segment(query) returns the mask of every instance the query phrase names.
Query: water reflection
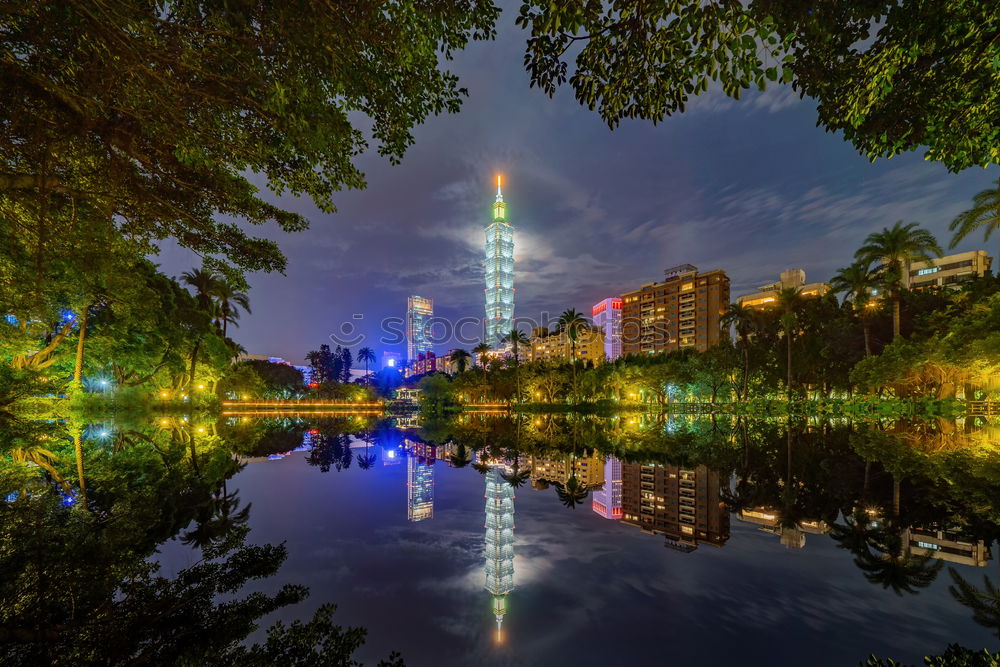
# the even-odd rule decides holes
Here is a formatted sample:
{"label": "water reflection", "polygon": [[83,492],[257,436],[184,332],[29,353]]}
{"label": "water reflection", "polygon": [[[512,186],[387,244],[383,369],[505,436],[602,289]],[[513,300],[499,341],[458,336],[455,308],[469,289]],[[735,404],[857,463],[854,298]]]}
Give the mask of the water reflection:
{"label": "water reflection", "polygon": [[[482,548],[476,598],[482,610],[484,586],[497,640],[509,645],[509,603],[516,584],[519,605],[529,605],[537,579],[518,581],[534,568],[532,540],[515,545],[514,494],[524,493],[530,507],[546,507],[545,521],[554,527],[573,515],[607,519],[585,525],[608,543],[632,544],[632,537],[668,547],[660,558],[700,559],[742,543],[771,555],[759,531],[780,551],[818,557],[833,553],[853,566],[855,579],[870,584],[864,605],[879,605],[877,595],[907,596],[931,615],[949,608],[966,608],[964,625],[952,626],[953,639],[976,638],[973,622],[1000,636],[1000,599],[994,578],[980,575],[993,561],[992,545],[1000,534],[1000,430],[975,421],[860,423],[814,419],[782,423],[761,420],[633,415],[607,418],[547,415],[521,418],[463,415],[453,419],[413,419],[403,424],[367,417],[228,417],[216,422],[174,418],[142,424],[12,424],[2,432],[6,456],[0,471],[0,528],[3,532],[3,627],[7,655],[50,656],[37,636],[13,632],[44,624],[68,629],[66,637],[79,642],[87,613],[106,620],[133,613],[115,602],[122,581],[172,537],[191,549],[232,554],[258,508],[241,497],[241,471],[249,466],[294,468],[335,483],[345,475],[376,482],[379,474],[394,474],[398,484],[397,516],[425,534],[433,534],[441,513],[451,521],[458,507],[471,509],[459,530]],[[474,495],[454,498],[458,475],[477,480]],[[610,569],[603,581],[609,592],[629,585]],[[538,628],[518,628],[517,642],[529,641]],[[920,595],[936,586],[951,591],[945,598]],[[284,556],[270,555],[266,569],[273,575]],[[639,662],[653,655],[653,647],[636,647]],[[915,628],[894,628],[895,636],[917,636]],[[69,545],[61,550],[42,547],[49,542]],[[736,558],[747,558],[748,551],[735,547]],[[857,646],[859,658],[872,647]],[[617,607],[604,613],[632,613]],[[29,526],[46,526],[41,535]]]}

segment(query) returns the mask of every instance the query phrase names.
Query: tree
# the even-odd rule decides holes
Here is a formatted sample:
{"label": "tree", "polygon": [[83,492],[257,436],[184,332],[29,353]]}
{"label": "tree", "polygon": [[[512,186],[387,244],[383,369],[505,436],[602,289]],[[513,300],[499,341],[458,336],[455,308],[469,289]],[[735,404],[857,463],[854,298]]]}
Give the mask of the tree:
{"label": "tree", "polygon": [[358,350],[357,360],[364,363],[365,367],[365,374],[366,384],[370,384],[369,363],[374,364],[376,360],[375,353],[370,347],[364,346]]}
{"label": "tree", "polygon": [[952,596],[960,603],[973,611],[973,620],[978,624],[993,631],[1000,639],[1000,589],[992,582],[988,576],[984,576],[984,585],[982,589],[976,587],[962,577],[956,569],[949,567],[949,573],[954,583],[948,589]]}
{"label": "tree", "polygon": [[349,348],[345,347],[340,350],[340,371],[339,382],[346,383],[350,382],[351,374],[350,374],[353,362],[352,355]]}
{"label": "tree", "polygon": [[568,79],[578,101],[598,113],[614,129],[623,118],[661,119],[684,110],[692,98],[718,85],[726,95],[739,100],[744,90],[782,83],[817,101],[818,124],[833,132],[839,131],[863,154],[873,160],[926,146],[926,158],[944,163],[952,171],[1000,162],[1000,148],[994,128],[1000,123],[1000,91],[991,78],[993,69],[981,65],[1000,58],[1000,45],[995,28],[1000,12],[995,3],[952,0],[935,4],[933,13],[915,9],[911,4],[843,0],[806,7],[790,0],[704,2],[693,0],[651,4],[633,0],[582,3],[551,3],[523,0],[517,24],[530,32],[524,60],[532,84],[550,96]]}
{"label": "tree", "polygon": [[977,193],[973,198],[973,207],[959,214],[949,225],[949,231],[953,231],[954,235],[949,248],[955,248],[962,240],[975,231],[982,229],[984,233],[984,241],[988,241],[993,232],[1000,230],[1000,179],[997,179],[997,188],[988,188]]}
{"label": "tree", "polygon": [[782,289],[778,296],[777,306],[786,343],[786,389],[789,401],[792,397],[793,385],[793,357],[792,353],[794,336],[798,326],[798,312],[802,304],[802,298],[798,288],[791,287]]}
{"label": "tree", "polygon": [[464,373],[467,369],[472,355],[467,351],[459,348],[451,351],[450,356],[451,360],[455,363],[459,374]]}
{"label": "tree", "polygon": [[529,338],[522,332],[515,327],[502,336],[502,343],[510,346],[513,357],[515,370],[515,377],[517,397],[517,401],[521,402],[520,378],[519,369],[520,363],[519,354],[519,350],[521,346],[529,344]]}
{"label": "tree", "polygon": [[835,293],[844,293],[844,302],[850,302],[861,322],[864,336],[865,356],[871,356],[871,328],[869,310],[874,303],[871,299],[872,294],[880,284],[876,273],[871,270],[869,261],[857,261],[847,267],[840,269],[829,282]]}
{"label": "tree", "polygon": [[738,303],[731,303],[728,307],[721,320],[722,326],[727,328],[731,326],[735,329],[743,354],[743,367],[740,394],[741,399],[746,400],[748,387],[749,365],[750,335],[753,329],[754,318],[751,310]]}
{"label": "tree", "polygon": [[[193,287],[195,292],[194,296],[200,308],[204,313],[209,314],[213,311],[213,301],[219,282],[219,277],[211,271],[203,269],[196,269],[189,272],[184,272],[181,277],[184,284]],[[199,335],[194,342],[190,359],[190,382],[194,383],[196,370],[197,356],[203,338]]]}
{"label": "tree", "polygon": [[284,270],[285,261],[273,240],[246,235],[232,218],[258,225],[274,221],[285,232],[305,230],[307,219],[266,202],[247,176],[257,172],[272,191],[309,195],[322,210],[334,211],[333,194],[343,188],[363,188],[365,179],[353,161],[369,145],[364,132],[354,126],[355,116],[370,119],[370,132],[383,156],[397,163],[412,140],[410,129],[431,114],[457,112],[463,93],[456,76],[439,66],[472,39],[491,39],[499,10],[485,0],[433,0],[418,9],[407,3],[382,4],[188,3],[169,0],[154,4],[109,0],[99,6],[21,2],[5,5],[0,16],[4,57],[0,64],[6,102],[0,116],[0,204],[17,210],[17,223],[38,232],[39,243],[59,231],[52,217],[83,204],[101,212],[104,223],[115,221],[116,232],[149,249],[167,237],[207,259],[212,268],[234,274],[242,270]]}
{"label": "tree", "polygon": [[559,483],[555,484],[557,496],[562,504],[569,508],[574,509],[585,500],[589,492],[585,484],[579,480],[575,473],[567,479],[565,483]]}
{"label": "tree", "polygon": [[492,349],[490,345],[485,342],[481,342],[474,347],[472,351],[476,356],[481,367],[486,368],[486,356]]}
{"label": "tree", "polygon": [[571,362],[573,377],[573,388],[575,394],[577,389],[576,374],[576,345],[580,332],[587,326],[587,322],[583,315],[573,308],[565,310],[560,316],[557,325],[560,331],[566,336],[570,343],[571,349]]}
{"label": "tree", "polygon": [[930,232],[919,228],[917,223],[905,223],[898,221],[890,228],[885,228],[880,232],[872,233],[867,237],[863,246],[854,255],[858,262],[871,264],[878,263],[879,277],[883,284],[888,286],[893,308],[893,336],[894,340],[900,336],[900,307],[902,289],[909,285],[909,266],[914,261],[933,262],[932,256],[940,257],[943,253],[938,243]]}
{"label": "tree", "polygon": [[229,280],[220,276],[217,281],[213,293],[217,303],[218,318],[222,326],[222,334],[223,338],[227,337],[228,324],[232,323],[234,326],[238,326],[237,321],[240,315],[239,308],[250,314],[249,299],[247,294],[237,290]]}

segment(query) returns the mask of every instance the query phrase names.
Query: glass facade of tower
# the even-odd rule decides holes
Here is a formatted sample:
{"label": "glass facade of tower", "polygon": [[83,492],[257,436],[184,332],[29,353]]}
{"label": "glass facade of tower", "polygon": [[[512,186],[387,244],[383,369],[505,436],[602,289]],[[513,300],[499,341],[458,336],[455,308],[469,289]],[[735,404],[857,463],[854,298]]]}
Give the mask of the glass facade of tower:
{"label": "glass facade of tower", "polygon": [[507,594],[514,588],[514,490],[501,476],[502,467],[492,467],[486,476],[485,588],[492,596],[492,607],[497,623],[497,640],[501,639],[502,622],[507,610]]}
{"label": "glass facade of tower", "polygon": [[409,296],[408,300],[407,313],[407,360],[411,362],[417,359],[418,354],[432,351],[433,346],[431,340],[430,321],[433,316],[433,299],[416,296]]}
{"label": "glass facade of tower", "polygon": [[492,211],[492,221],[486,228],[485,263],[485,302],[486,342],[493,346],[498,346],[503,336],[510,332],[514,324],[514,247],[513,228],[507,219],[506,208],[502,195],[498,176],[497,196]]}
{"label": "glass facade of tower", "polygon": [[433,463],[411,453],[407,461],[407,517],[409,521],[419,521],[433,518],[434,500],[434,472]]}

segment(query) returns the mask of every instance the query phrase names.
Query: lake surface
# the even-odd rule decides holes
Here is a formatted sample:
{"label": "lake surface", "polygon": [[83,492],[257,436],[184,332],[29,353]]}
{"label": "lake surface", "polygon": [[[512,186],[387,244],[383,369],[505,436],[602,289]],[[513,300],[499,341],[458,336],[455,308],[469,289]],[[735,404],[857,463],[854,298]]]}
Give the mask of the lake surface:
{"label": "lake surface", "polygon": [[[955,642],[973,648],[998,647],[997,629],[975,624],[971,611],[949,592],[955,574],[982,588],[984,574],[997,581],[996,546],[1000,467],[994,428],[960,424],[834,424],[813,421],[791,424],[645,416],[512,418],[470,414],[456,421],[411,419],[396,423],[367,419],[231,418],[206,427],[196,455],[208,460],[210,447],[235,452],[240,464],[224,483],[233,513],[242,514],[252,543],[285,543],[289,557],[277,574],[243,589],[274,592],[287,583],[309,586],[309,599],[269,615],[263,623],[309,617],[321,603],[334,602],[337,623],[368,628],[368,641],[356,656],[368,665],[398,650],[408,665],[666,664],[855,665],[871,653],[912,663]],[[168,577],[198,562],[198,518],[161,543],[155,557]],[[111,426],[95,426],[88,445],[95,448]]]}

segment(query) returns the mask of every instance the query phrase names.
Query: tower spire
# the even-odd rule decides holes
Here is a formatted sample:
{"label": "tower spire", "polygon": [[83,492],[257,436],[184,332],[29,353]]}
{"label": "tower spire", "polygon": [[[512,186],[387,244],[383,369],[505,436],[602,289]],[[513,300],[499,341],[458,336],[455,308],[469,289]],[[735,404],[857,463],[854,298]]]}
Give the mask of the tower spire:
{"label": "tower spire", "polygon": [[498,173],[497,178],[497,189],[496,202],[503,202],[502,192],[501,189],[502,175]]}

